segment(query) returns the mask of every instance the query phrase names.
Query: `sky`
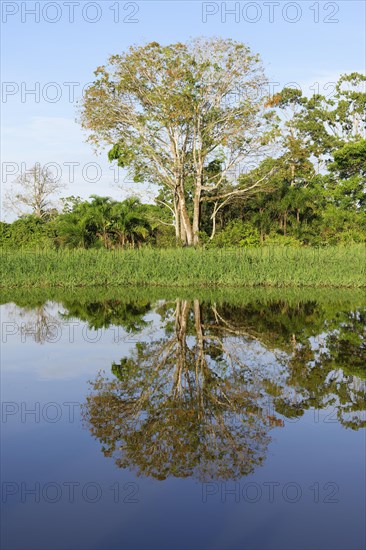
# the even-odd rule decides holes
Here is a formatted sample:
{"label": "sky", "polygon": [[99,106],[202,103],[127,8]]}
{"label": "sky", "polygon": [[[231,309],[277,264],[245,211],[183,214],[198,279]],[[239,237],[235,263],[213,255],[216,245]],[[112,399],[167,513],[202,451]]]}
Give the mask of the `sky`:
{"label": "sky", "polygon": [[[66,186],[62,196],[77,195],[87,199],[92,193],[122,199],[136,191],[147,200],[144,188],[131,183],[123,170],[118,170],[106,160],[106,149],[97,157],[78,123],[77,103],[85,86],[93,80],[95,68],[106,63],[109,55],[123,52],[130,46],[155,41],[165,44],[183,41],[199,36],[219,36],[245,42],[255,52],[260,54],[273,92],[291,83],[300,87],[307,96],[315,92],[332,95],[334,84],[341,74],[357,71],[366,73],[366,4],[363,0],[319,1],[300,0],[296,2],[276,0],[233,2],[171,1],[82,1],[2,1],[1,5],[1,192],[2,196],[17,176],[37,162],[48,165]],[[15,217],[1,210],[1,220],[11,221]]]}

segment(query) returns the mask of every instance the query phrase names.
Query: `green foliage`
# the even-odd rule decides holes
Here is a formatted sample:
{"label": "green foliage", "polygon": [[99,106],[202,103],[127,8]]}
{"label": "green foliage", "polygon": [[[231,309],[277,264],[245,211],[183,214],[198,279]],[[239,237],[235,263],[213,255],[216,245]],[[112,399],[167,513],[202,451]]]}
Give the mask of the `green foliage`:
{"label": "green foliage", "polygon": [[161,225],[156,233],[154,241],[155,247],[165,249],[168,248],[175,248],[177,245],[174,227],[172,226]]}
{"label": "green foliage", "polygon": [[284,236],[279,234],[274,233],[268,235],[264,243],[265,246],[277,246],[284,247],[282,246],[298,248],[302,246],[302,244],[296,237],[289,235]]}
{"label": "green foliage", "polygon": [[56,234],[55,223],[53,220],[47,221],[33,215],[29,215],[18,219],[11,224],[0,222],[0,247],[14,249],[25,248],[32,249],[36,248],[43,249],[51,248]]}
{"label": "green foliage", "polygon": [[338,172],[341,178],[347,178],[351,176],[359,174],[365,177],[366,175],[366,139],[360,139],[359,141],[346,143],[344,146],[334,152],[334,162],[328,167],[332,170]]}
{"label": "green foliage", "polygon": [[152,225],[149,219],[149,205],[142,205],[138,198],[129,198],[122,202],[118,202],[106,197],[99,197],[93,194],[91,202],[74,201],[71,208],[59,216],[57,242],[59,246],[71,247],[100,248],[134,247],[140,245],[153,235]]}
{"label": "green foliage", "polygon": [[259,245],[260,242],[258,229],[249,222],[244,222],[243,220],[237,219],[229,222],[221,232],[219,232],[213,242],[213,245],[219,248],[234,246],[235,247],[250,247]]}

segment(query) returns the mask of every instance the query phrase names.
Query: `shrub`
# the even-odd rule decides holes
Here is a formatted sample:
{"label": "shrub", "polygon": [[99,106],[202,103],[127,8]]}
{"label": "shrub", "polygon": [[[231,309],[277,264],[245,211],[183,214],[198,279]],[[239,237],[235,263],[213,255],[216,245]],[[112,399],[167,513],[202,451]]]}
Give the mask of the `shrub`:
{"label": "shrub", "polygon": [[250,222],[246,222],[240,219],[236,219],[229,222],[223,230],[214,237],[212,244],[215,247],[228,247],[232,246],[239,247],[250,247],[259,245],[260,241],[259,232]]}

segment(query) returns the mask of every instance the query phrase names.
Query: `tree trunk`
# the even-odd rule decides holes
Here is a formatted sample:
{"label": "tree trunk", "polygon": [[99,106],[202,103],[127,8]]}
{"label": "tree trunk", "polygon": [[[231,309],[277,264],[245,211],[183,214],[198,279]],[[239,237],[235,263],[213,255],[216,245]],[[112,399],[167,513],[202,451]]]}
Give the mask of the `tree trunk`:
{"label": "tree trunk", "polygon": [[178,300],[177,303],[175,315],[175,330],[177,345],[176,365],[173,382],[173,388],[172,390],[173,396],[177,397],[182,392],[181,381],[181,374],[185,371],[186,363],[186,355],[187,345],[186,340],[188,319],[190,307],[190,303],[186,300]]}
{"label": "tree trunk", "polygon": [[293,187],[295,182],[295,165],[293,164],[291,164],[291,187]]}
{"label": "tree trunk", "polygon": [[[211,218],[212,220],[212,230],[210,238],[211,241],[214,237],[216,232],[216,212],[214,208],[214,210],[214,211]],[[217,203],[215,203],[215,208]]]}
{"label": "tree trunk", "polygon": [[196,190],[193,202],[194,209],[193,216],[193,223],[192,227],[193,233],[193,244],[196,245],[199,243],[199,234],[200,214],[201,206],[200,202],[201,198],[201,191],[200,187],[197,187]]}
{"label": "tree trunk", "polygon": [[264,240],[264,236],[263,225],[262,218],[263,210],[261,207],[259,211],[260,213],[260,243],[263,244]]}
{"label": "tree trunk", "polygon": [[179,208],[179,200],[177,194],[175,194],[174,197],[173,201],[174,209],[175,225],[175,229],[176,243],[178,244],[179,240],[181,237],[181,224]]}
{"label": "tree trunk", "polygon": [[193,242],[193,234],[192,227],[187,210],[184,194],[184,191],[181,187],[179,190],[179,203],[181,219],[182,224],[184,228],[185,234],[185,242],[188,246],[192,246]]}
{"label": "tree trunk", "polygon": [[183,220],[181,212],[179,213],[180,223],[180,239],[182,244],[187,244],[187,238]]}

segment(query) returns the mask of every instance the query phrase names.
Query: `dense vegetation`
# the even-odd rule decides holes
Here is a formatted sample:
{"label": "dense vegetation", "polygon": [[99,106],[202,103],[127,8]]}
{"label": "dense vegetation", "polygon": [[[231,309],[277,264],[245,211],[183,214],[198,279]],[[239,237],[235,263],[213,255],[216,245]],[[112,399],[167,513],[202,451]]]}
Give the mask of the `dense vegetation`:
{"label": "dense vegetation", "polygon": [[[277,189],[271,193],[262,193],[228,205],[218,213],[214,238],[210,238],[212,211],[207,207],[203,209],[200,245],[206,248],[241,247],[265,245],[320,246],[366,242],[366,206],[360,181],[357,183],[358,191],[351,192],[349,181],[338,181],[329,186],[329,175],[323,176],[319,175],[309,187],[294,187],[278,175],[272,180]],[[169,248],[182,245],[175,237],[175,230],[166,208],[157,204],[142,204],[139,199],[133,197],[121,202],[105,197],[93,196],[90,201],[72,197],[64,200],[64,208],[59,213],[54,209],[41,218],[33,214],[24,216],[11,223],[0,222],[0,247],[5,248],[105,248],[109,249],[142,247],[146,245],[161,248]],[[357,197],[352,199],[352,192]],[[366,160],[366,144],[364,154]]]}

